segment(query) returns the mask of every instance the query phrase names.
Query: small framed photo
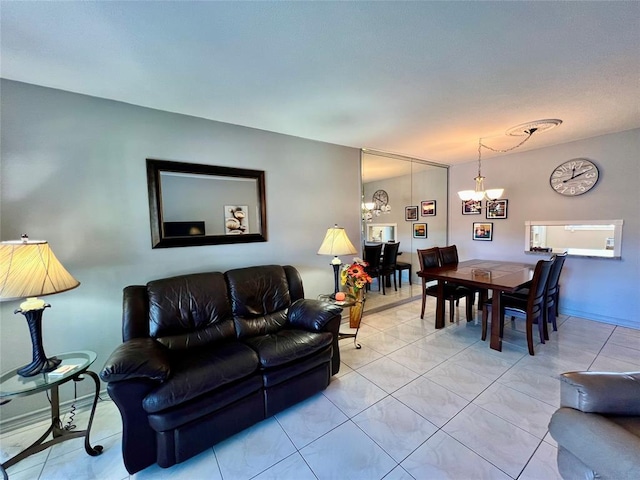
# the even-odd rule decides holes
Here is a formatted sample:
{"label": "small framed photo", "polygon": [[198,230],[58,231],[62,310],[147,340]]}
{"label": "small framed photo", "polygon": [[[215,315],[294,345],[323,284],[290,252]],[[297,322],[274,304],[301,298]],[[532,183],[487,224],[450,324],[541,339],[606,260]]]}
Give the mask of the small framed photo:
{"label": "small framed photo", "polygon": [[486,212],[486,219],[507,219],[507,215],[508,199],[501,199],[499,200],[491,201],[487,201]]}
{"label": "small framed photo", "polygon": [[427,238],[427,224],[425,223],[413,223],[413,238]]}
{"label": "small framed photo", "polygon": [[247,227],[249,219],[248,216],[248,206],[244,205],[243,206],[233,205],[224,205],[225,235],[241,235],[247,233]]}
{"label": "small framed photo", "polygon": [[421,204],[421,216],[435,216],[436,214],[436,201],[434,200],[430,200],[426,201],[422,201]]}
{"label": "small framed photo", "polygon": [[492,241],[493,231],[493,223],[489,222],[473,222],[473,240],[484,241]]}
{"label": "small framed photo", "polygon": [[414,221],[418,220],[418,207],[416,206],[406,206],[405,209],[405,220],[408,221]]}
{"label": "small framed photo", "polygon": [[470,200],[468,201],[462,201],[462,215],[477,215],[481,213],[481,201]]}

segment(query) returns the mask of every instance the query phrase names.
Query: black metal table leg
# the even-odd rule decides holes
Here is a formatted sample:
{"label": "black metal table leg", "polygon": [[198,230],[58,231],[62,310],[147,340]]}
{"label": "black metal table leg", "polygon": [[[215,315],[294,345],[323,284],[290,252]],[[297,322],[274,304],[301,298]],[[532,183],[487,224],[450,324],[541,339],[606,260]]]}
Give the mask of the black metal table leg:
{"label": "black metal table leg", "polygon": [[[96,456],[101,454],[103,450],[103,446],[99,445],[91,447],[89,437],[99,395],[99,380],[97,375],[93,372],[87,370],[73,377],[72,380],[76,382],[84,380],[83,375],[88,375],[94,380],[95,386],[95,392],[87,428],[86,430],[73,431],[63,428],[59,416],[60,403],[58,385],[51,386],[51,424],[45,432],[34,442],[23,451],[1,464],[0,467],[4,480],[9,479],[5,470],[18,462],[34,454],[67,440],[84,437],[85,441],[85,449],[88,454],[92,456]],[[50,434],[54,437],[48,441],[44,441]]]}

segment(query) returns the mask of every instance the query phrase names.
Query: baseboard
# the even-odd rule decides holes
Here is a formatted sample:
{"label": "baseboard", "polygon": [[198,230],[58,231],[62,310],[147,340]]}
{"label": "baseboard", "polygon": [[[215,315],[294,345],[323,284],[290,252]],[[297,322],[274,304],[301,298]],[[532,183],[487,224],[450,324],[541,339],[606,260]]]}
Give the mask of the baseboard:
{"label": "baseboard", "polygon": [[[48,406],[37,410],[0,421],[0,432],[4,435],[21,428],[28,427],[40,422],[47,421],[51,422],[51,408]],[[64,415],[71,410],[71,406],[75,403],[76,409],[76,414],[89,409],[90,409],[95,394],[91,393],[74,399],[66,401],[60,403],[61,421],[64,420]],[[109,399],[106,389],[100,390],[98,403],[100,403],[100,399]]]}
{"label": "baseboard", "polygon": [[563,315],[581,318],[584,319],[619,326],[635,329],[640,329],[640,325],[637,321],[633,322],[628,319],[624,319],[602,315],[600,315],[589,312],[561,308],[559,313]]}

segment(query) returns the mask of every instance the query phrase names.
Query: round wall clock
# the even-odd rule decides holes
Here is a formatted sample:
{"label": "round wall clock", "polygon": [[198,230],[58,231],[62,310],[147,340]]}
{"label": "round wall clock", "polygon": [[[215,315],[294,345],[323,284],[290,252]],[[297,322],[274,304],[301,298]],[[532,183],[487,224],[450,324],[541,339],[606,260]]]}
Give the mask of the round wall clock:
{"label": "round wall clock", "polygon": [[550,185],[553,190],[559,194],[566,196],[575,196],[583,194],[592,189],[596,184],[599,178],[599,171],[597,166],[589,160],[581,158],[576,158],[563,163],[554,169],[550,177]]}
{"label": "round wall clock", "polygon": [[374,192],[372,199],[375,204],[376,209],[381,209],[381,207],[385,206],[388,204],[389,198],[387,192],[384,190],[378,190]]}

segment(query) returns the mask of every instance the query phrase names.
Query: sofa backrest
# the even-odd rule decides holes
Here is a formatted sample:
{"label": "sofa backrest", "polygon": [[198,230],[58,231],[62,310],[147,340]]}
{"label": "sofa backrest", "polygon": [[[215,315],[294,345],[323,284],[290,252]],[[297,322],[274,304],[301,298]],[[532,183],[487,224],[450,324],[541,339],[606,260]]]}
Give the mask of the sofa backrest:
{"label": "sofa backrest", "polygon": [[225,274],[217,272],[183,275],[149,282],[146,286],[140,285],[126,286],[123,292],[123,318],[122,331],[123,341],[138,338],[152,337],[173,349],[196,347],[228,338],[258,335],[274,332],[284,326],[288,307],[297,300],[304,298],[302,280],[298,271],[292,266],[268,265],[231,270]]}
{"label": "sofa backrest", "polygon": [[287,323],[287,310],[292,302],[287,275],[284,267],[277,265],[259,266],[228,270],[225,275],[229,291],[232,312],[238,337],[243,337],[268,334],[279,330]]}
{"label": "sofa backrest", "polygon": [[146,287],[148,303],[149,335],[173,350],[195,347],[235,337],[235,333],[224,274],[217,272],[178,276],[149,282]]}

